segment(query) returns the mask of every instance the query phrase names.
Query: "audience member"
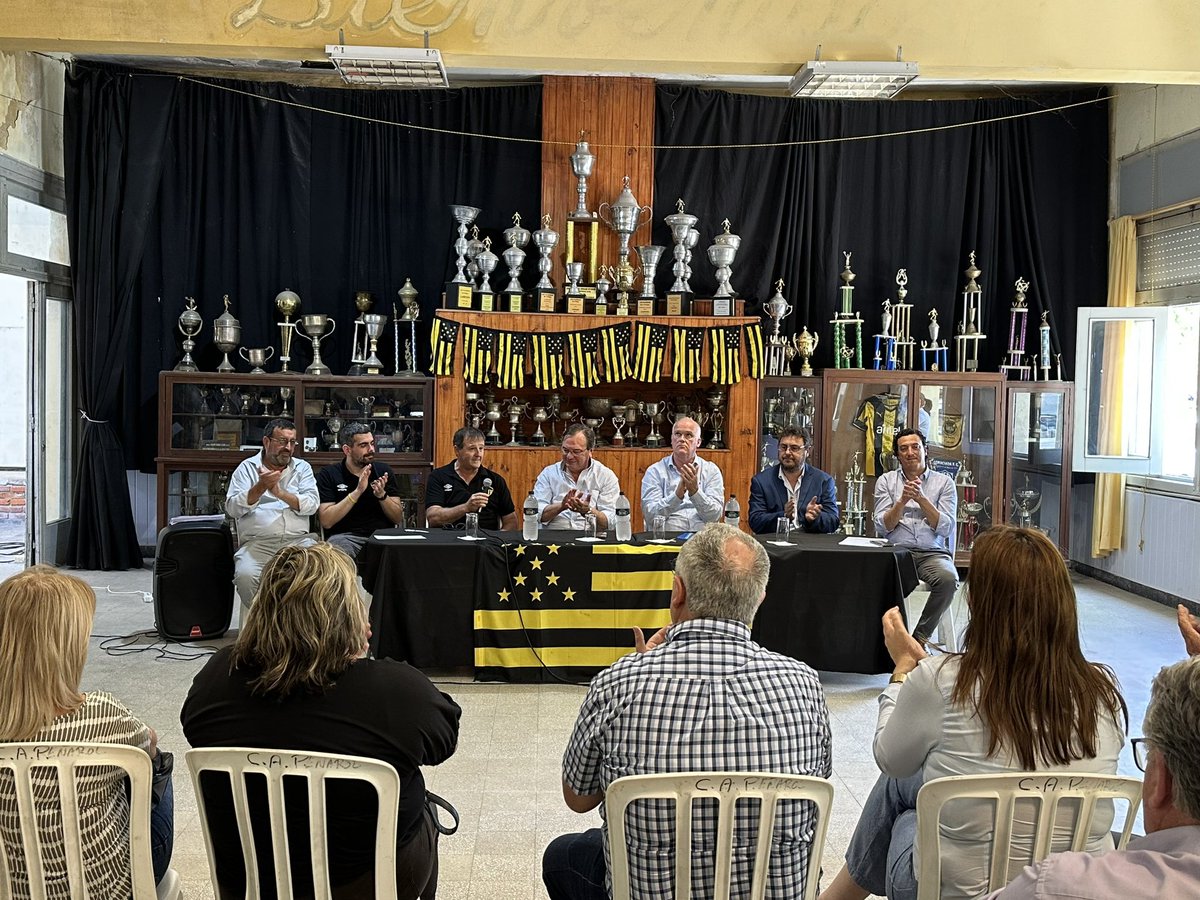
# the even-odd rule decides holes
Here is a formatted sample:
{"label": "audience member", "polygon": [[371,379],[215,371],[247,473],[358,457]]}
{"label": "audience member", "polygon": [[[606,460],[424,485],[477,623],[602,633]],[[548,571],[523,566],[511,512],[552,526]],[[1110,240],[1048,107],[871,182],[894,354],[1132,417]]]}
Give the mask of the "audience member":
{"label": "audience member", "polygon": [[876,482],[874,493],[874,522],[877,535],[911,551],[918,575],[929,587],[930,595],[912,635],[920,642],[926,642],[953,598],[958,583],[957,572],[953,561],[957,502],[957,493],[953,479],[927,467],[925,436],[914,429],[903,429],[896,435],[894,444],[901,468],[884,473]]}
{"label": "audience member", "polygon": [[[751,536],[724,524],[713,524],[697,533],[680,549],[670,603],[671,624],[646,641],[636,631],[637,652],[622,659],[592,679],[563,759],[563,795],[569,808],[584,813],[602,804],[607,786],[621,776],[680,771],[729,770],[784,773],[828,777],[831,772],[831,739],[827,708],[816,673],[803,663],[764,649],[750,639],[750,625],[765,592],[770,562],[761,544]],[[607,845],[601,828],[554,839],[543,856],[543,878],[550,900],[608,900]],[[628,843],[634,858],[631,870],[634,897],[674,897],[673,813],[649,807],[635,810],[629,822]],[[772,846],[768,896],[800,897],[806,875],[815,813],[810,804],[782,804]],[[709,883],[693,888],[697,896],[713,896],[712,843],[693,840],[693,872],[704,871]],[[745,850],[734,849],[735,897],[748,892],[751,859]],[[711,806],[697,817],[699,831],[711,837],[717,829]],[[748,840],[740,822],[735,845],[744,848]]]}
{"label": "audience member", "polygon": [[239,546],[235,554],[235,582],[244,614],[253,602],[263,567],[281,548],[292,545],[309,546],[318,540],[311,530],[310,517],[318,511],[319,497],[312,469],[306,461],[293,457],[297,444],[295,424],[279,417],[268,422],[264,428],[263,447],[259,453],[243,461],[232,473],[227,492],[226,513],[236,522]]}
{"label": "audience member", "polygon": [[700,529],[704,524],[717,522],[721,517],[725,503],[723,475],[716,464],[697,456],[702,431],[696,421],[686,416],[676,419],[672,432],[672,454],[646,469],[641,488],[641,502],[645,528],[651,529],[655,516],[665,516],[668,531],[691,531]]}
{"label": "audience member", "polygon": [[480,529],[511,531],[518,528],[515,507],[505,478],[482,465],[485,452],[485,436],[479,429],[463,426],[452,436],[457,460],[431,472],[426,489],[426,516],[430,527],[462,528],[467,513],[478,513]]}
{"label": "audience member", "polygon": [[596,515],[598,530],[607,530],[620,492],[618,478],[612,470],[594,458],[595,434],[591,427],[577,422],[566,429],[562,441],[562,461],[545,467],[536,479],[534,493],[539,505],[540,521],[546,528],[582,530],[587,514]]}
{"label": "audience member", "polygon": [[787,518],[793,527],[816,533],[832,533],[839,528],[839,514],[835,483],[831,476],[807,463],[810,441],[808,431],[798,427],[786,427],[780,433],[778,439],[778,464],[754,475],[750,488],[749,522],[752,531],[759,534],[775,533],[778,518]]}
{"label": "audience member", "polygon": [[[108,692],[79,690],[96,606],[95,592],[80,579],[39,564],[0,582],[0,742],[98,742],[139,747],[151,757],[156,775],[156,795],[150,814],[150,838],[155,880],[161,880],[170,863],[174,832],[171,755],[157,750],[157,734]],[[85,882],[92,898],[126,898],[132,893],[129,848],[129,800],[124,772],[109,766],[80,769],[78,787]],[[65,838],[58,791],[34,790],[48,897],[84,897],[83,885],[70,883],[63,846]],[[18,863],[10,870],[17,896],[30,896],[12,778],[1,778],[0,783],[0,833],[8,860]]]}
{"label": "audience member", "polygon": [[327,541],[355,558],[372,534],[377,530],[403,523],[403,502],[391,469],[387,464],[374,461],[375,447],[374,435],[365,424],[353,423],[343,427],[340,434],[340,443],[344,459],[323,468],[316,479],[320,503],[318,514]]}
{"label": "audience member", "polygon": [[[1123,741],[1124,702],[1109,668],[1085,661],[1080,648],[1074,591],[1069,572],[1056,546],[1040,531],[1000,525],[985,531],[976,542],[968,584],[971,619],[963,638],[964,652],[930,658],[905,628],[898,609],[890,610],[883,619],[885,641],[895,664],[894,675],[881,697],[873,754],[883,774],[867,798],[841,870],[821,900],[861,900],[872,892],[896,900],[915,897],[916,796],[923,782],[944,776],[1024,771],[1114,773]],[[978,897],[987,886],[992,815],[991,804],[963,802],[947,808],[942,817],[942,898]],[[1010,869],[1014,875],[1029,854],[1033,827],[1018,811]],[[1110,849],[1111,805],[1105,815],[1098,811],[1087,844],[1088,851]]]}
{"label": "audience member", "polygon": [[[196,677],[180,714],[185,736],[193,747],[240,746],[346,754],[380,759],[396,767],[401,783],[396,869],[400,898],[433,898],[437,880],[437,834],[419,766],[440,764],[455,751],[461,710],[451,698],[437,690],[423,674],[403,662],[365,658],[369,628],[355,584],[354,565],[346,555],[328,544],[282,549],[265,568],[258,599],[234,645],[218,651]],[[334,898],[373,896],[373,860],[376,808],[374,788],[360,783],[335,783],[327,789],[327,819]],[[244,896],[245,876],[228,783],[213,778],[204,787],[216,857],[219,896]],[[286,808],[296,884],[311,886],[306,805],[301,787]],[[255,826],[271,833],[265,802],[252,811]],[[260,866],[260,880],[273,888],[273,874],[269,866]]]}

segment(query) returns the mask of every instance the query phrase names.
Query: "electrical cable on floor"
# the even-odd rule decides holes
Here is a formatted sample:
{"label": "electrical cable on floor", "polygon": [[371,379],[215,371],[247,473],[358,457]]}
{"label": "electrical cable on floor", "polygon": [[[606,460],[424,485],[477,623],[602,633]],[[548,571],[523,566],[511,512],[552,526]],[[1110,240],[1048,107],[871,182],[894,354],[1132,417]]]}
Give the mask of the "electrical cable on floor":
{"label": "electrical cable on floor", "polygon": [[[209,657],[216,653],[220,648],[205,644],[186,644],[161,637],[157,631],[151,630],[134,632],[126,635],[107,635],[91,634],[90,638],[100,640],[99,648],[110,656],[118,657],[149,652],[156,654],[155,660],[192,661]],[[143,643],[143,639],[150,639],[148,643]]]}
{"label": "electrical cable on floor", "polygon": [[144,603],[151,603],[153,599],[152,593],[148,591],[135,590],[125,591],[115,591],[109,586],[105,586],[105,591],[111,595],[140,595]]}

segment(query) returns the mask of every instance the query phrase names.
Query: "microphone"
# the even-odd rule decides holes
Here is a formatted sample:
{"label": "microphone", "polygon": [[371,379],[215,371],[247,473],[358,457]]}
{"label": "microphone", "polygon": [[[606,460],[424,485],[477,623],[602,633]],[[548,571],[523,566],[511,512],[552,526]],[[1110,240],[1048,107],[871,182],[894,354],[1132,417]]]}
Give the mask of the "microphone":
{"label": "microphone", "polygon": [[493,483],[491,477],[485,477],[482,483],[483,492],[490,497],[493,492]]}

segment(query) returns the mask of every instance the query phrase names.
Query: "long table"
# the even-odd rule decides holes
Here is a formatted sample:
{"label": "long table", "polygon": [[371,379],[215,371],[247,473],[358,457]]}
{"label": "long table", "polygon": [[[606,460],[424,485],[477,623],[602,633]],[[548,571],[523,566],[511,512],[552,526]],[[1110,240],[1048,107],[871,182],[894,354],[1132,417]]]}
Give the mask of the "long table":
{"label": "long table", "polygon": [[[381,531],[359,553],[359,571],[371,595],[372,652],[405,660],[421,668],[475,667],[478,678],[585,678],[632,648],[631,624],[649,631],[666,623],[671,573],[679,544],[655,545],[639,534],[630,543],[581,543],[573,532],[542,532],[539,543],[525,543],[519,533],[489,533],[483,541],[463,541],[461,532],[435,530],[422,533]],[[899,605],[918,582],[911,556],[902,547],[854,548],[840,546],[840,536],[802,535],[793,543],[778,547],[771,536],[760,538],[772,562],[766,597],[754,621],[753,636],[762,645],[805,661],[818,670],[867,673],[889,672],[893,666],[882,641],[880,618],[886,609]]]}

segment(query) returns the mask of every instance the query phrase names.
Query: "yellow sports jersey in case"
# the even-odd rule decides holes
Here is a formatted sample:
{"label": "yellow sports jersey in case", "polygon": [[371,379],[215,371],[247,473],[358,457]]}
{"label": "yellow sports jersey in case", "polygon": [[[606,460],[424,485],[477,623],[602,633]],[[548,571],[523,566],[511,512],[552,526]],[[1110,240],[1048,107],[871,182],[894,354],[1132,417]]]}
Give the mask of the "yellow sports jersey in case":
{"label": "yellow sports jersey in case", "polygon": [[903,418],[899,415],[900,397],[892,394],[872,395],[863,401],[856,414],[853,425],[865,432],[865,475],[875,476],[887,470],[885,461],[893,452],[894,437],[904,426]]}

